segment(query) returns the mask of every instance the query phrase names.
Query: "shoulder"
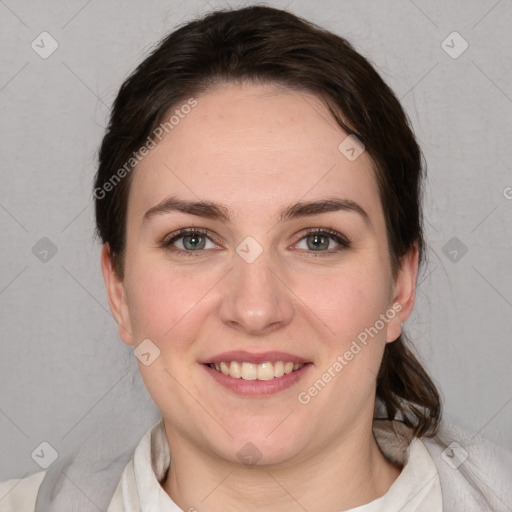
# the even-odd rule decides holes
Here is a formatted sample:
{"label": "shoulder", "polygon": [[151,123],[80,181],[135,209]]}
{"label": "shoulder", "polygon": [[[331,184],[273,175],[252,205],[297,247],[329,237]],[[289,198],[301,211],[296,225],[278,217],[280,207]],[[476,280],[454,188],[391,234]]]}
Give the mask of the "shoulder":
{"label": "shoulder", "polygon": [[18,479],[13,479],[6,481],[0,483],[0,512],[33,512],[35,507],[38,491],[46,473],[44,470],[24,478]]}
{"label": "shoulder", "polygon": [[[462,495],[468,500],[466,510],[477,510],[508,511],[512,501],[512,489],[510,485],[512,478],[512,452],[506,448],[500,447],[487,439],[463,429],[451,421],[444,421],[437,435],[432,438],[422,438],[422,441],[429,452],[438,470],[443,489],[443,498],[448,504],[459,502]],[[461,509],[454,506],[453,510]],[[450,506],[446,510],[452,510]],[[471,508],[477,506],[481,508]]]}
{"label": "shoulder", "polygon": [[443,508],[444,512],[508,512],[512,511],[512,452],[495,444],[479,435],[465,430],[450,420],[444,420],[437,434],[432,438],[425,437],[415,438],[411,429],[400,421],[376,420],[373,427],[374,434],[381,450],[387,458],[396,464],[404,466],[408,459],[414,441],[423,445],[426,450],[422,453],[430,458],[434,464],[438,474],[442,492]]}

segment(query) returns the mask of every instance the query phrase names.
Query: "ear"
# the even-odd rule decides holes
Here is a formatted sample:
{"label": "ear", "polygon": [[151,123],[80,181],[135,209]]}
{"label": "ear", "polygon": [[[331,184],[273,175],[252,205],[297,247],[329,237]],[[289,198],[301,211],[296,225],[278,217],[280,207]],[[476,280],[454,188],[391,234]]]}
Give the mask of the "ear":
{"label": "ear", "polygon": [[419,251],[417,243],[414,243],[408,253],[401,258],[401,267],[395,279],[393,290],[394,298],[390,307],[398,313],[389,321],[388,325],[386,341],[389,342],[395,341],[400,335],[402,331],[402,323],[405,322],[412,312],[415,303],[416,281],[418,272],[419,260]]}
{"label": "ear", "polygon": [[128,345],[132,345],[133,341],[131,325],[128,306],[126,300],[125,290],[123,281],[118,275],[114,268],[111,251],[108,243],[103,245],[101,255],[101,265],[111,312],[116,320],[121,339]]}

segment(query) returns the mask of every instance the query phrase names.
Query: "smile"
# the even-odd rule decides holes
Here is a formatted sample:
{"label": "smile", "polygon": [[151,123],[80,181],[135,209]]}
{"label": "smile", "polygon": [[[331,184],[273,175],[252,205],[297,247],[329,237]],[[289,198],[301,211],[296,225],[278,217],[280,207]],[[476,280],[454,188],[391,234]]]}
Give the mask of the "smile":
{"label": "smile", "polygon": [[312,363],[293,362],[280,360],[260,363],[256,362],[251,363],[246,361],[224,361],[203,363],[202,366],[213,380],[225,388],[238,395],[249,397],[262,397],[277,394],[299,383],[313,367]]}
{"label": "smile", "polygon": [[267,381],[280,378],[302,368],[305,364],[284,361],[266,362],[259,364],[246,362],[228,361],[223,361],[219,363],[212,363],[208,364],[209,367],[224,375],[235,379]]}

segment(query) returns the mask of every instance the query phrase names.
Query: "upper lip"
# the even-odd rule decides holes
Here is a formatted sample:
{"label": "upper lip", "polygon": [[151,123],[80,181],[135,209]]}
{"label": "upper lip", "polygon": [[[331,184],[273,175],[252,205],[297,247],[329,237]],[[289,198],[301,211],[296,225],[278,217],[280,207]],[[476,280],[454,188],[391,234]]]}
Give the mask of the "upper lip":
{"label": "upper lip", "polygon": [[231,351],[227,352],[223,352],[199,362],[202,364],[208,364],[212,363],[219,364],[222,362],[229,362],[233,361],[242,362],[246,362],[256,364],[261,364],[267,362],[275,362],[279,361],[305,364],[309,362],[308,360],[296,355],[288,353],[275,351],[270,351],[258,353],[243,351]]}

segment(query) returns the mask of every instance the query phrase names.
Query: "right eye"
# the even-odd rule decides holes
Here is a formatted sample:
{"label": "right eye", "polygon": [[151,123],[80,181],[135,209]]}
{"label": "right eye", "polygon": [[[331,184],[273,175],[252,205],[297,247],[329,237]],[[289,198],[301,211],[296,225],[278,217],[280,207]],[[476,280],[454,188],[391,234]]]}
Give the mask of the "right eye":
{"label": "right eye", "polygon": [[[181,230],[166,237],[162,243],[162,245],[165,249],[177,254],[181,253],[182,254],[188,253],[187,256],[198,256],[201,254],[191,254],[194,253],[199,253],[204,250],[215,248],[216,246],[208,235],[208,231],[198,228],[187,228]],[[212,243],[210,247],[207,246],[208,242]]]}

